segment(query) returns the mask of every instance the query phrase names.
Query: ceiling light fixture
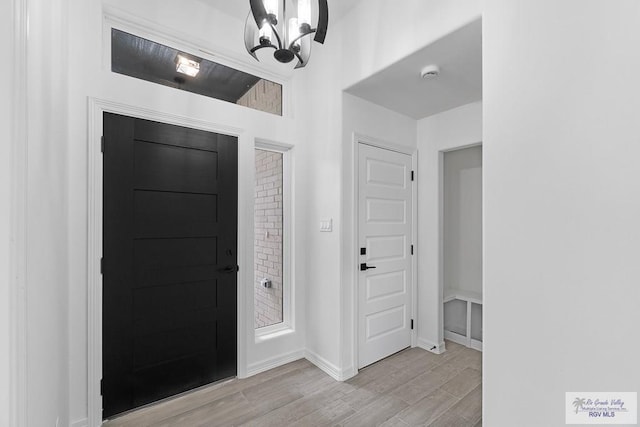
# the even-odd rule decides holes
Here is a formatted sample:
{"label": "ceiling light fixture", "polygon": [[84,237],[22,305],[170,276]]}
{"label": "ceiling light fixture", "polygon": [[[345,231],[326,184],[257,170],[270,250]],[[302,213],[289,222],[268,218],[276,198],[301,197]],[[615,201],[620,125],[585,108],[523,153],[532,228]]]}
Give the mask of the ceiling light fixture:
{"label": "ceiling light fixture", "polygon": [[190,58],[182,54],[178,54],[175,59],[176,65],[176,71],[183,74],[193,77],[197,76],[200,70],[200,62],[196,60]]}
{"label": "ceiling light fixture", "polygon": [[[323,44],[325,39],[328,25],[328,9],[327,0],[318,0],[318,20],[315,29],[311,25],[312,12],[311,5],[311,0],[249,0],[251,10],[247,18],[245,29],[245,46],[250,55],[259,60],[256,51],[265,48],[274,49],[274,56],[280,63],[288,63],[297,58],[298,62],[295,68],[302,68],[309,62],[311,46],[310,34],[315,34],[313,41]],[[296,8],[296,14],[293,18],[287,15],[295,4]]]}
{"label": "ceiling light fixture", "polygon": [[425,67],[421,70],[421,77],[424,79],[429,79],[437,77],[440,73],[440,69],[438,65],[432,64],[434,65],[429,65]]}

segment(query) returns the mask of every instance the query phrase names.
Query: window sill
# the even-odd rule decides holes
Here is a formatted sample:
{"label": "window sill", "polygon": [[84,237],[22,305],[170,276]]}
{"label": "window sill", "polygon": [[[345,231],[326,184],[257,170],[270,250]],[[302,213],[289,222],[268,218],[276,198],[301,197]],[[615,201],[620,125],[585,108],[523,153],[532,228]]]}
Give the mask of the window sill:
{"label": "window sill", "polygon": [[262,328],[255,330],[255,339],[256,343],[262,342],[277,338],[293,333],[294,329],[289,325],[285,323],[281,323],[271,326]]}

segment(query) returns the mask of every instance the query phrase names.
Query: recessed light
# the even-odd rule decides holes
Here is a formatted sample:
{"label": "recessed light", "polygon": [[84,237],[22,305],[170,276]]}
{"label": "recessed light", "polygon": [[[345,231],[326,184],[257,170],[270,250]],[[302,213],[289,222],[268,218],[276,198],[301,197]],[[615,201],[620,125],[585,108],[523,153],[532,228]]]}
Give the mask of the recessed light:
{"label": "recessed light", "polygon": [[200,69],[200,65],[199,61],[194,60],[180,54],[178,54],[176,58],[176,71],[183,74],[187,75],[191,77],[195,77],[199,73]]}
{"label": "recessed light", "polygon": [[421,77],[424,79],[429,79],[434,78],[438,76],[440,72],[440,70],[439,66],[438,66],[434,64],[424,67],[421,71]]}

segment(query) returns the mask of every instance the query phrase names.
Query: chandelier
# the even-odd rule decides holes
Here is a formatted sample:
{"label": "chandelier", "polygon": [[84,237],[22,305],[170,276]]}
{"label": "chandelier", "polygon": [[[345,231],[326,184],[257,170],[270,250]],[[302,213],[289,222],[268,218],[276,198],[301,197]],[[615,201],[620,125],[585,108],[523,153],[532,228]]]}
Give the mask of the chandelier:
{"label": "chandelier", "polygon": [[[290,0],[250,0],[250,10],[245,27],[245,45],[249,54],[259,61],[256,51],[263,49],[273,49],[274,58],[282,63],[289,63],[295,59],[299,60],[295,68],[302,68],[308,63],[311,49],[311,35],[315,33],[313,40],[323,45],[325,39],[328,23],[328,9],[327,0],[318,0],[318,8],[317,12],[318,20],[315,29],[311,25],[311,0]],[[295,3],[296,3],[295,15],[290,12]]]}

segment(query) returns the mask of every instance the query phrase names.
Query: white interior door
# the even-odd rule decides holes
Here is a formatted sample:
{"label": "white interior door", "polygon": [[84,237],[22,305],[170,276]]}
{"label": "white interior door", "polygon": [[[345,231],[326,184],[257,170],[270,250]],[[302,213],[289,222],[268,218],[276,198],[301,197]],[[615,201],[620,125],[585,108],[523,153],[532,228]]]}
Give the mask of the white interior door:
{"label": "white interior door", "polygon": [[367,145],[359,144],[359,246],[360,250],[358,291],[359,295],[359,369],[403,349],[411,345],[411,305],[412,261],[411,257],[412,209],[411,156]]}

